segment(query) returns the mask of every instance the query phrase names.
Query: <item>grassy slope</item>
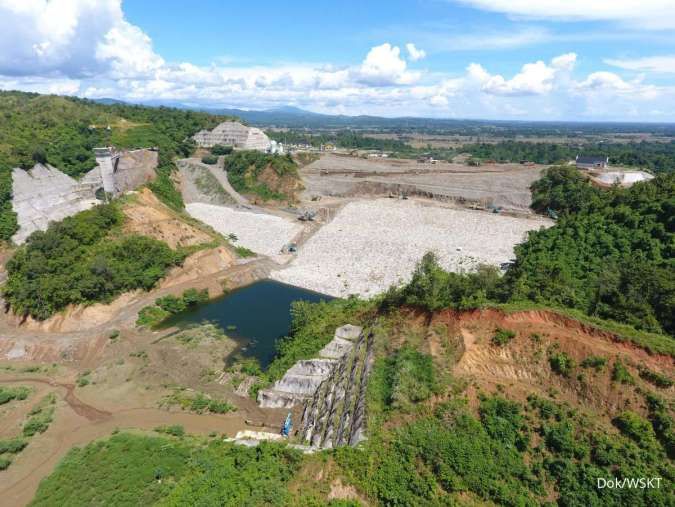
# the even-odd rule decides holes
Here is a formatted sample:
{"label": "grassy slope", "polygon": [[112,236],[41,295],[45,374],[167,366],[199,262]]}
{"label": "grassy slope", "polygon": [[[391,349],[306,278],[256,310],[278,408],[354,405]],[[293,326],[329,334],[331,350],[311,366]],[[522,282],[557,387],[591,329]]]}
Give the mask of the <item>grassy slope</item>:
{"label": "grassy slope", "polygon": [[257,449],[238,447],[215,440],[210,441],[190,438],[175,438],[130,434],[118,434],[109,439],[92,443],[81,449],[73,449],[60,463],[52,474],[42,482],[31,505],[36,506],[68,505],[73,507],[95,505],[218,505],[229,506],[252,505],[283,505],[286,498],[285,483],[296,470],[299,462],[299,453],[273,445],[264,445]]}

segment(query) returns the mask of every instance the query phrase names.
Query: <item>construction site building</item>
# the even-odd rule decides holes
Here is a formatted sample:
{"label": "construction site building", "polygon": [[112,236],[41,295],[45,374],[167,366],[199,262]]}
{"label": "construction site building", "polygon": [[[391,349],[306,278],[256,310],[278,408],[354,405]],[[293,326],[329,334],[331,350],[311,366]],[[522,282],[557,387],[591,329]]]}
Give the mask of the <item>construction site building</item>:
{"label": "construction site building", "polygon": [[269,138],[262,130],[252,127],[248,127],[237,122],[222,122],[212,130],[202,130],[197,133],[193,137],[198,146],[205,148],[210,148],[216,145],[221,145],[232,146],[239,149],[265,151],[269,150],[271,144]]}

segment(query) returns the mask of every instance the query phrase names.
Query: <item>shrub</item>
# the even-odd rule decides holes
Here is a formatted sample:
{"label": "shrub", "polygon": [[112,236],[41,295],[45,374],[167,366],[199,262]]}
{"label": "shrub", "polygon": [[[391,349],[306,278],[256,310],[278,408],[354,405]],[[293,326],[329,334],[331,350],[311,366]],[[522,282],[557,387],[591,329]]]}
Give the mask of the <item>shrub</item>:
{"label": "shrub", "polygon": [[651,424],[634,412],[626,411],[621,414],[614,419],[613,422],[621,432],[636,442],[642,447],[648,447],[654,444],[655,438],[654,431]]}
{"label": "shrub", "polygon": [[147,327],[152,328],[158,325],[171,315],[170,313],[156,306],[147,306],[140,310],[136,325],[140,327]]}
{"label": "shrub", "polygon": [[160,172],[153,182],[148,183],[148,188],[156,195],[158,199],[170,208],[176,211],[181,211],[185,208],[185,204],[182,198],[182,195],[175,185],[168,172]]}
{"label": "shrub", "polygon": [[162,297],[155,300],[155,304],[161,309],[170,314],[176,314],[184,311],[187,307],[187,305],[183,299],[183,298],[172,295],[168,295],[163,297]]}
{"label": "shrub", "polygon": [[237,409],[236,407],[225,401],[210,400],[207,405],[209,412],[220,414],[223,414],[229,412],[236,411]]}
{"label": "shrub", "polygon": [[656,372],[650,370],[645,367],[641,367],[639,370],[640,377],[649,382],[657,387],[662,388],[669,388],[673,386],[673,382],[670,378],[663,374]]}
{"label": "shrub", "polygon": [[600,356],[596,356],[592,355],[587,357],[580,363],[581,367],[586,368],[593,368],[598,371],[601,371],[605,366],[607,362],[607,358]]}
{"label": "shrub", "polygon": [[503,346],[510,342],[517,334],[513,331],[505,329],[497,328],[492,338],[492,343],[497,346]]}
{"label": "shrub", "polygon": [[7,440],[0,440],[0,454],[7,453],[16,454],[20,452],[28,445],[27,441],[17,438],[13,439]]}
{"label": "shrub", "polygon": [[552,370],[556,373],[565,377],[570,377],[573,369],[575,368],[575,362],[567,353],[563,352],[559,352],[549,355],[549,362]]}
{"label": "shrub", "polygon": [[210,155],[206,155],[200,160],[205,164],[212,165],[216,164],[218,160],[216,156]]}
{"label": "shrub", "polygon": [[0,387],[0,405],[7,403],[14,400],[25,400],[30,393],[30,389],[26,387],[21,386],[16,388],[8,387]]}
{"label": "shrub", "polygon": [[207,289],[199,290],[195,288],[191,288],[184,291],[182,295],[182,299],[186,306],[192,306],[203,303],[207,302],[209,299],[209,294]]}
{"label": "shrub", "polygon": [[221,145],[220,144],[213,146],[210,151],[214,155],[228,155],[232,153],[233,151],[233,147],[228,145]]}
{"label": "shrub", "polygon": [[160,426],[155,428],[156,432],[162,433],[170,435],[177,437],[182,437],[185,435],[185,431],[183,425],[169,425],[167,426]]}
{"label": "shrub", "polygon": [[0,456],[0,471],[5,470],[11,465],[12,461],[10,458],[6,457]]}
{"label": "shrub", "polygon": [[614,364],[612,372],[612,380],[619,383],[624,384],[634,384],[634,378],[630,373],[621,360],[617,359]]}
{"label": "shrub", "polygon": [[199,290],[191,288],[184,291],[180,297],[172,295],[168,295],[155,300],[155,305],[146,307],[139,312],[139,316],[136,322],[136,326],[155,327],[171,316],[182,312],[186,310],[190,307],[208,301],[209,297],[207,289]]}

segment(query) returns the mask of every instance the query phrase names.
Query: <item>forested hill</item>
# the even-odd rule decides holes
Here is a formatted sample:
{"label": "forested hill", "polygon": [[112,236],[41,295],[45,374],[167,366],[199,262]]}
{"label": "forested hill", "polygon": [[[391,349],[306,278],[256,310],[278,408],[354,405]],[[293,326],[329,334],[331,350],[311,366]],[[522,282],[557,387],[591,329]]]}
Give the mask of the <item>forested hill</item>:
{"label": "forested hill", "polygon": [[156,183],[157,193],[172,194],[168,177],[174,156],[187,156],[193,147],[188,137],[203,128],[212,128],[219,123],[232,118],[185,110],[114,104],[100,104],[92,101],[68,97],[18,92],[0,92],[0,239],[8,240],[16,230],[16,219],[11,207],[11,169],[15,167],[30,168],[37,162],[48,163],[74,177],[80,176],[95,166],[93,147],[111,145],[120,148],[131,148],[155,146],[159,148],[159,179]]}

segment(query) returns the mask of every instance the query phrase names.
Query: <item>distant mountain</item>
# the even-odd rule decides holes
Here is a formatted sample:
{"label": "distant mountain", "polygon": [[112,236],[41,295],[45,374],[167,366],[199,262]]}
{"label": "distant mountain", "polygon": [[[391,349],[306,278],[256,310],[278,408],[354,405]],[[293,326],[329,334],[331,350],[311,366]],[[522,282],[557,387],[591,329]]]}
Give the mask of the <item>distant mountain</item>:
{"label": "distant mountain", "polygon": [[101,98],[97,99],[93,99],[93,102],[104,105],[128,104],[127,102],[120,100],[112,98]]}
{"label": "distant mountain", "polygon": [[[531,135],[565,135],[623,133],[650,133],[669,136],[675,135],[675,124],[607,122],[524,121],[406,117],[382,117],[366,115],[351,116],[317,113],[305,110],[296,106],[286,105],[263,110],[251,110],[235,108],[213,108],[176,101],[158,100],[143,101],[141,105],[155,107],[166,107],[239,117],[247,124],[263,128],[324,129],[388,130],[400,133],[407,132],[422,132],[481,136],[487,134],[506,135],[510,134]],[[100,98],[93,101],[102,104],[111,105],[131,103],[111,98]]]}

